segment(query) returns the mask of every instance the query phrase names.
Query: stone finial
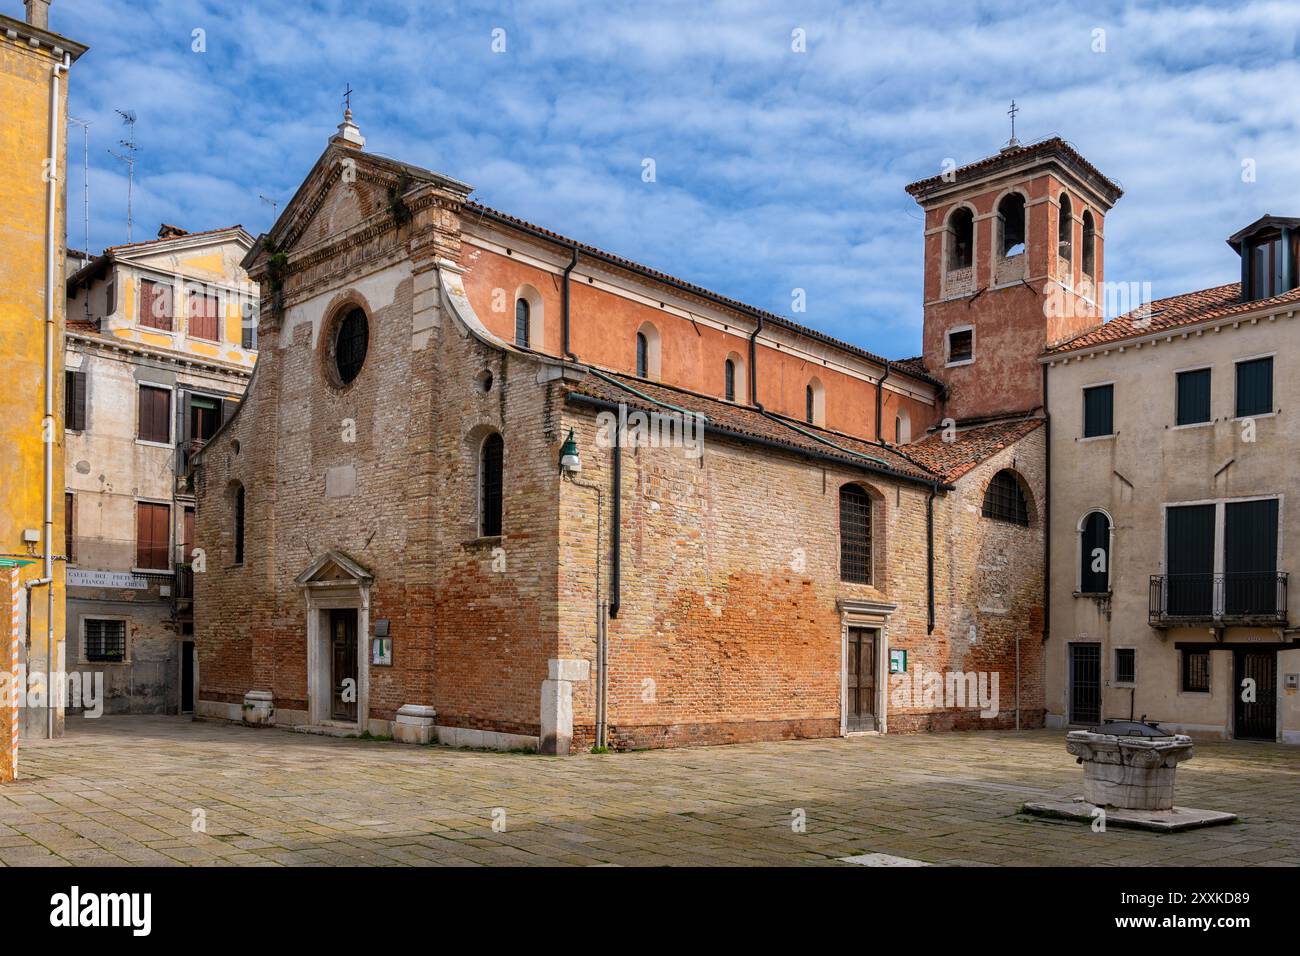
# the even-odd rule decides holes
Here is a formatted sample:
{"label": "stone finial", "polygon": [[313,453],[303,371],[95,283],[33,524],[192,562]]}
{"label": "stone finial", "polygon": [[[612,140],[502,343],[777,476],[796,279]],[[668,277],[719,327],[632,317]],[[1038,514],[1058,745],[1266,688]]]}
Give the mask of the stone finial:
{"label": "stone finial", "polygon": [[358,127],[353,121],[353,115],[349,106],[344,112],[343,122],[339,124],[337,133],[331,138],[331,142],[341,142],[361,149],[365,144],[365,140]]}
{"label": "stone finial", "polygon": [[48,30],[48,17],[51,0],[25,0],[26,12],[26,24],[44,30]]}

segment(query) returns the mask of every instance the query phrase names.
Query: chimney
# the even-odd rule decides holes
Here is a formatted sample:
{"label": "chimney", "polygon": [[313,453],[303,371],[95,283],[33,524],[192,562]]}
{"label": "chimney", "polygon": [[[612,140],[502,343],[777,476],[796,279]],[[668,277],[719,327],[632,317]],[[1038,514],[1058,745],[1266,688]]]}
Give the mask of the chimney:
{"label": "chimney", "polygon": [[25,0],[26,12],[26,24],[44,30],[49,30],[48,18],[49,8],[51,0]]}
{"label": "chimney", "polygon": [[157,235],[159,239],[168,239],[188,235],[188,231],[177,226],[161,223]]}

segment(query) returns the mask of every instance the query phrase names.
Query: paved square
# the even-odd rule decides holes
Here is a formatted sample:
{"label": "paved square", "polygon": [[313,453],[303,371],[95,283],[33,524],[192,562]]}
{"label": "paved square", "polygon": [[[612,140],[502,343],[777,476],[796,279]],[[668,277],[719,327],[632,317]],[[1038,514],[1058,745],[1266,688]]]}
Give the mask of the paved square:
{"label": "paved square", "polygon": [[1078,823],[1029,817],[1018,812],[1028,799],[1077,794],[1082,776],[1059,731],[991,732],[848,738],[562,758],[466,751],[322,737],[165,717],[108,717],[95,721],[72,718],[67,738],[24,748],[19,782],[0,788],[0,865],[216,865],[735,864],[852,866],[842,858],[877,853],[936,865],[1300,865],[1300,748],[1244,743],[1198,743],[1196,757],[1179,768],[1178,803],[1240,813],[1238,824],[1174,835],[1115,829],[1099,834]]}

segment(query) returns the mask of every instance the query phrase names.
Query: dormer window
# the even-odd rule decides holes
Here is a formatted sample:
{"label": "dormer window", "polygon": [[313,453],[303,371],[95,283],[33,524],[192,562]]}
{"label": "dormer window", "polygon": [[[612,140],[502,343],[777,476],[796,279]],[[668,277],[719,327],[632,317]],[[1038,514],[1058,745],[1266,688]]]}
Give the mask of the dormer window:
{"label": "dormer window", "polygon": [[1300,250],[1300,219],[1267,215],[1257,220],[1228,239],[1228,243],[1241,258],[1241,301],[1264,300],[1290,291],[1298,286],[1297,261]]}
{"label": "dormer window", "polygon": [[1285,257],[1282,237],[1279,232],[1260,237],[1248,247],[1250,256],[1251,299],[1268,298],[1280,294],[1287,289],[1283,286]]}

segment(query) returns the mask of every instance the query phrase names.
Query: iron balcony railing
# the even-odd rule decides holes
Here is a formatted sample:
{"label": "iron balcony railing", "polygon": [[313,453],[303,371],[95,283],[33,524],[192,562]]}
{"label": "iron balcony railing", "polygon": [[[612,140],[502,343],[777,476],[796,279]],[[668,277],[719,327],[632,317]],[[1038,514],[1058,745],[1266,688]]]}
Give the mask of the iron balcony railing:
{"label": "iron balcony railing", "polygon": [[1152,626],[1162,627],[1185,623],[1207,622],[1229,624],[1287,624],[1287,572],[1236,572],[1220,574],[1179,574],[1150,576],[1149,621]]}

